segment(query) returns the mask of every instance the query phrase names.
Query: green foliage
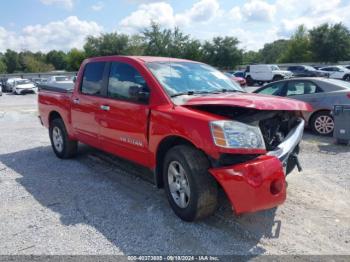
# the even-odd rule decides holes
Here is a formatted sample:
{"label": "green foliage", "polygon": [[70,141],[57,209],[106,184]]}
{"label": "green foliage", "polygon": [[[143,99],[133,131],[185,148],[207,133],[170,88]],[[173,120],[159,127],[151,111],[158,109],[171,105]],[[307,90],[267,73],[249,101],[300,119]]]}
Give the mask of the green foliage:
{"label": "green foliage", "polygon": [[7,71],[9,73],[13,73],[17,70],[18,70],[20,66],[19,61],[19,56],[17,52],[7,49],[6,53],[4,55],[4,61],[6,65]]}
{"label": "green foliage", "polygon": [[106,33],[108,34],[103,34],[99,37],[95,37],[91,36],[87,38],[86,44],[84,46],[85,53],[87,57],[99,56],[118,55],[123,55],[127,54],[127,50],[129,46],[129,36],[124,34],[112,33]]}
{"label": "green foliage", "polygon": [[62,70],[66,68],[67,67],[66,56],[67,56],[63,51],[59,51],[53,50],[49,52],[48,52],[45,59],[48,64],[52,64],[56,70]]}
{"label": "green foliage", "polygon": [[269,64],[270,63],[275,63],[280,61],[283,54],[287,48],[289,43],[289,40],[280,39],[280,40],[273,41],[275,42],[265,44],[263,48],[259,51],[259,56],[260,62]]}
{"label": "green foliage", "polygon": [[75,48],[72,48],[67,54],[66,60],[67,64],[67,70],[71,71],[75,71],[79,70],[81,64],[86,57],[86,55],[84,51],[79,50]]}
{"label": "green foliage", "polygon": [[310,51],[311,46],[310,43],[309,34],[305,27],[302,25],[298,27],[298,28],[294,34],[288,42],[286,51],[283,54],[280,60],[281,62],[288,63],[293,62],[308,62],[312,61],[313,56],[311,50]]}
{"label": "green foliage", "polygon": [[310,34],[311,50],[313,53],[316,61],[335,62],[342,60],[348,60],[350,57],[350,34],[348,30],[343,24],[339,23],[334,25],[324,24],[311,30],[310,29]]}
{"label": "green foliage", "polygon": [[333,62],[350,60],[350,31],[341,23],[332,25],[324,24],[309,30],[301,25],[295,32],[289,40],[280,39],[273,42],[265,44],[263,48],[258,51],[244,51],[238,47],[239,42],[237,38],[228,36],[215,38],[203,42],[184,33],[179,28],[165,29],[153,22],[150,27],[139,34],[131,35],[112,33],[103,34],[97,37],[91,36],[87,38],[83,50],[73,49],[66,53],[62,51],[53,50],[45,54],[40,52],[34,53],[28,51],[16,52],[12,50],[7,50],[4,55],[0,54],[0,72],[6,72],[11,73],[20,71],[25,72],[43,72],[55,69],[72,71],[78,70],[82,61],[87,57],[113,55],[143,55],[173,57],[201,61],[223,69],[232,69],[241,64],[266,63],[287,63],[291,62],[300,63],[312,61],[319,62]]}
{"label": "green foliage", "polygon": [[242,63],[243,51],[240,49],[238,47],[239,42],[237,38],[233,37],[214,37],[212,41],[206,41],[203,46],[203,60],[208,63],[214,66],[221,68],[233,68],[238,65]]}

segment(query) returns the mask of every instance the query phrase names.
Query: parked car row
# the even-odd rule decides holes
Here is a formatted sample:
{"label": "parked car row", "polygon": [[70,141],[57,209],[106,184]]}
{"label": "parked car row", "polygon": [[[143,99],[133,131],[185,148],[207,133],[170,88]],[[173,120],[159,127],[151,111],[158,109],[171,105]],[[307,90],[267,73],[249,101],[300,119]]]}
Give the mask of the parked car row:
{"label": "parked car row", "polygon": [[52,83],[63,84],[69,83],[73,84],[73,78],[69,76],[66,76],[58,75],[56,76],[52,76],[48,78],[34,78],[30,79],[16,78],[7,78],[9,79],[4,78],[0,79],[0,95],[2,95],[2,92],[11,92],[18,95],[22,94],[31,93],[35,93],[37,90],[38,85],[47,84],[47,83],[54,84]]}
{"label": "parked car row", "polygon": [[256,84],[262,85],[268,83],[284,79],[288,79],[294,77],[321,77],[337,79],[348,81],[350,81],[350,65],[344,66],[337,65],[335,66],[317,67],[306,65],[297,65],[288,67],[287,70],[281,70],[278,65],[270,64],[255,64],[247,66],[246,71],[229,71],[224,73],[237,82],[242,86],[249,85],[247,86],[252,86]]}
{"label": "parked car row", "polygon": [[312,112],[303,112],[303,116],[309,126],[316,134],[323,135],[331,135],[334,130],[334,121],[331,113],[335,105],[350,105],[350,83],[348,82],[335,79],[331,79],[316,77],[306,77],[304,78],[296,78],[277,81],[266,85],[254,91],[254,93],[278,96],[291,98],[309,103],[313,108]]}

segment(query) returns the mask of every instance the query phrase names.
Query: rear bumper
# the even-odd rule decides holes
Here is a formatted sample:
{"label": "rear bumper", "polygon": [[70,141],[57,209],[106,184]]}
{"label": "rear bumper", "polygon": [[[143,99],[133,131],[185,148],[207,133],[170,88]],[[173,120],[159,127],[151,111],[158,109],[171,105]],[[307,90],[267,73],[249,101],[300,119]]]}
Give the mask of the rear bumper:
{"label": "rear bumper", "polygon": [[278,146],[276,150],[269,152],[265,155],[260,156],[255,159],[239,164],[225,167],[213,168],[208,171],[213,175],[223,188],[233,207],[237,214],[257,211],[275,207],[283,203],[286,198],[286,189],[285,176],[289,159],[292,157],[296,158],[296,150],[302,138],[305,122],[304,120],[300,119],[298,124],[291,130],[282,143]]}
{"label": "rear bumper", "polygon": [[237,165],[226,167],[209,169],[209,171],[222,186],[234,209],[237,214],[267,209],[275,207],[283,203],[286,198],[286,192],[285,177],[282,165],[278,158],[264,155],[259,157],[256,159]]}

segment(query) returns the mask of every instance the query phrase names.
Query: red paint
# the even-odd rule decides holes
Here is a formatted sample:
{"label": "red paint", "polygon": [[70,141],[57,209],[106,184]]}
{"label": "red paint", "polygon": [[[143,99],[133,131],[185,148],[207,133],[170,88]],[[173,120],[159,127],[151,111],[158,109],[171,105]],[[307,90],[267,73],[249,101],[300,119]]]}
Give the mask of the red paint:
{"label": "red paint", "polygon": [[[280,110],[307,111],[311,109],[308,104],[294,100],[277,97],[238,93],[229,93],[192,98],[183,106],[174,105],[160,84],[146,67],[144,63],[156,61],[168,62],[187,61],[180,59],[153,57],[129,57],[111,56],[92,58],[84,61],[79,71],[73,94],[52,92],[53,91],[39,91],[39,113],[44,125],[48,128],[50,113],[57,112],[62,118],[71,139],[74,139],[130,160],[154,170],[156,166],[156,153],[161,142],[170,137],[175,136],[185,139],[214,159],[218,159],[221,153],[244,154],[263,154],[258,159],[231,167],[215,168],[209,170],[226,191],[228,197],[238,213],[254,211],[273,207],[282,203],[286,197],[284,176],[281,164],[278,159],[264,155],[266,150],[240,149],[227,149],[218,147],[214,145],[209,126],[209,121],[224,119],[223,117],[194,109],[185,105],[223,105],[250,108],[261,110]],[[115,61],[127,63],[135,67],[144,78],[151,92],[149,105],[143,105],[101,97],[88,96],[80,93],[79,88],[82,80],[84,68],[88,62],[102,61],[109,62]],[[108,105],[111,110],[106,112],[100,109],[100,105]],[[273,195],[271,191],[275,192],[279,187],[283,185],[280,193]],[[73,103],[73,99],[79,99],[79,105]],[[271,182],[279,180],[271,187]],[[137,141],[138,145],[133,144],[132,141]]]}

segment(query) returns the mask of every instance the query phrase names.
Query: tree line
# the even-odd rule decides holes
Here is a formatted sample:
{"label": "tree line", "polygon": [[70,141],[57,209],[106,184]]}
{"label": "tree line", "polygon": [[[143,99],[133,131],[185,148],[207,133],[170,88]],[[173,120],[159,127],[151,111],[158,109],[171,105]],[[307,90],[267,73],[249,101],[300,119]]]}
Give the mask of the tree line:
{"label": "tree line", "polygon": [[9,49],[4,53],[0,53],[0,73],[29,72],[46,72],[54,70],[61,70],[74,71],[78,70],[81,63],[85,58],[96,56],[117,55],[146,55],[182,58],[205,62],[219,68],[234,69],[237,65],[257,63],[271,63],[333,62],[350,60],[350,30],[341,23],[332,25],[327,23],[308,30],[301,24],[289,40],[282,39],[266,44],[258,51],[245,51],[239,47],[239,40],[235,37],[227,36],[223,37],[219,36],[206,41],[201,41],[182,32],[179,28],[165,29],[153,22],[150,27],[139,34],[131,35],[115,33],[106,33],[97,37],[91,36],[87,37],[86,42],[82,50],[74,48],[67,52],[53,50],[47,53],[26,51],[18,52]]}

